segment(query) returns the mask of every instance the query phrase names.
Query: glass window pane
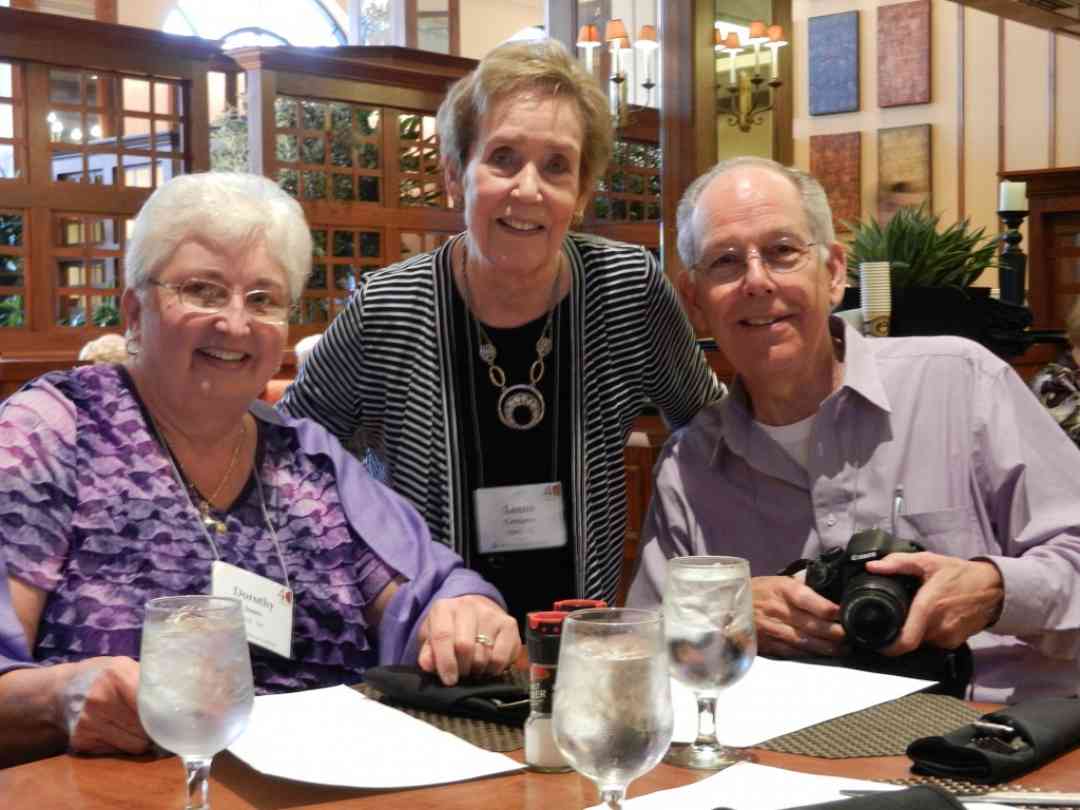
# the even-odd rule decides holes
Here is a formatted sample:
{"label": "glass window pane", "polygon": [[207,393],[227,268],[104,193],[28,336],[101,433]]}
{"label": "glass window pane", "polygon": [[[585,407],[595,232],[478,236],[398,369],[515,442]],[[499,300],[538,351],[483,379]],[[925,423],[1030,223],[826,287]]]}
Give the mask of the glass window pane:
{"label": "glass window pane", "polygon": [[13,97],[13,67],[10,63],[0,62],[0,96]]}
{"label": "glass window pane", "polygon": [[6,296],[0,295],[0,328],[16,328],[25,325],[25,308],[22,295],[18,295]]}
{"label": "glass window pane", "polygon": [[129,78],[123,78],[123,93],[122,106],[126,111],[150,112],[150,82],[146,80]]}
{"label": "glass window pane", "polygon": [[0,180],[5,179],[13,179],[19,176],[20,172],[16,164],[16,151],[14,146],[9,144],[0,144]]}
{"label": "glass window pane", "polygon": [[75,71],[52,68],[49,71],[49,99],[54,102],[77,105],[81,103],[80,84],[81,75],[79,71]]}
{"label": "glass window pane", "polygon": [[326,270],[326,264],[313,264],[312,272],[307,285],[308,289],[325,289],[327,277]]}
{"label": "glass window pane", "polygon": [[312,229],[311,233],[313,244],[313,255],[318,256],[326,256],[327,252],[327,230],[318,230]]}
{"label": "glass window pane", "polygon": [[334,131],[332,136],[331,151],[331,164],[337,166],[348,167],[352,167],[352,135],[351,131],[347,129],[343,130],[338,129]]}
{"label": "glass window pane", "polygon": [[341,130],[349,131],[352,115],[350,105],[338,103],[330,103],[329,108],[331,119],[331,127],[333,131],[337,132]]}
{"label": "glass window pane", "polygon": [[98,288],[111,288],[116,287],[116,275],[115,260],[107,259],[97,259],[89,262],[89,285]]}
{"label": "glass window pane", "polygon": [[86,124],[85,141],[90,144],[100,144],[106,137],[105,125],[106,120],[100,113],[87,113],[86,118]]}
{"label": "glass window pane", "polygon": [[274,102],[275,124],[276,128],[296,128],[298,125],[298,119],[296,109],[296,102],[292,99],[285,97],[277,97]]}
{"label": "glass window pane", "polygon": [[345,266],[336,266],[334,269],[334,285],[336,289],[352,292],[356,286],[356,278],[352,268]]}
{"label": "glass window pane", "polygon": [[155,119],[154,123],[155,141],[155,147],[158,151],[171,152],[182,152],[181,136],[182,132],[180,122],[172,119]]}
{"label": "glass window pane", "polygon": [[149,149],[149,143],[144,142],[140,143],[127,140],[133,136],[149,136],[151,131],[151,124],[149,118],[129,116],[125,116],[123,120],[123,125],[125,140],[125,148],[130,149]]}
{"label": "glass window pane", "polygon": [[90,296],[89,301],[92,324],[101,327],[119,326],[121,322],[118,300],[115,296]]}
{"label": "glass window pane", "polygon": [[78,295],[60,295],[57,300],[57,324],[66,327],[81,327],[86,325],[86,314],[83,296]]}
{"label": "glass window pane", "polygon": [[115,106],[116,82],[113,76],[91,73],[85,76],[86,100],[87,107],[110,108]]}
{"label": "glass window pane", "polygon": [[381,254],[381,245],[380,247],[381,235],[377,232],[360,232],[360,255],[366,258],[378,258]]}
{"label": "glass window pane", "polygon": [[62,247],[71,246],[82,244],[83,240],[83,223],[80,219],[60,217],[58,224],[58,235],[57,244]]}
{"label": "glass window pane", "polygon": [[0,253],[0,287],[20,287],[24,285],[24,260],[21,256],[4,254]]}
{"label": "glass window pane", "polygon": [[23,234],[24,226],[22,216],[15,214],[10,214],[0,213],[0,245],[20,246],[23,242]]}
{"label": "glass window pane", "polygon": [[333,199],[341,201],[353,201],[355,198],[353,186],[353,179],[352,175],[333,174],[332,178],[333,186]]}
{"label": "glass window pane", "polygon": [[416,254],[422,251],[421,239],[420,234],[403,232],[400,236],[401,241],[400,252],[403,258]]}
{"label": "glass window pane", "polygon": [[326,175],[321,172],[302,172],[302,196],[306,199],[326,199],[327,195],[326,180]]}
{"label": "glass window pane", "polygon": [[154,113],[160,115],[181,115],[179,86],[171,83],[159,81],[154,81]]}
{"label": "glass window pane", "polygon": [[357,178],[357,199],[361,201],[370,202],[379,202],[379,178],[363,176]]}
{"label": "glass window pane", "polygon": [[325,130],[327,127],[326,119],[327,105],[323,103],[307,100],[302,100],[301,104],[303,128],[309,130]]}
{"label": "glass window pane", "polygon": [[14,105],[6,103],[0,103],[0,138],[15,138],[14,121]]}
{"label": "glass window pane", "polygon": [[282,169],[277,171],[277,181],[280,187],[289,194],[294,197],[298,197],[298,172],[291,169]]}
{"label": "glass window pane", "polygon": [[182,164],[180,160],[164,159],[157,159],[155,163],[154,183],[155,187],[159,187],[165,183],[170,179],[183,173]]}
{"label": "glass window pane", "polygon": [[120,223],[118,219],[106,218],[92,222],[88,230],[94,244],[98,245],[102,250],[118,250],[122,247],[118,239]]}
{"label": "glass window pane", "polygon": [[309,164],[323,164],[325,160],[325,140],[321,138],[304,138],[301,154],[301,162]]}
{"label": "glass window pane", "polygon": [[349,231],[335,231],[333,239],[333,256],[338,257],[352,257],[354,248],[354,234]]}
{"label": "glass window pane", "polygon": [[153,184],[152,166],[149,157],[125,155],[121,157],[123,162],[122,173],[122,181],[124,186],[139,188],[151,188]]}
{"label": "glass window pane", "polygon": [[58,274],[57,279],[57,286],[62,287],[73,287],[84,286],[86,283],[85,270],[82,262],[78,260],[58,260],[57,265]]}
{"label": "glass window pane", "polygon": [[298,138],[294,135],[282,135],[280,134],[276,136],[276,144],[275,155],[277,160],[281,162],[292,162],[296,161],[299,153],[298,146]]}
{"label": "glass window pane", "polygon": [[379,151],[377,145],[368,143],[360,146],[358,152],[358,167],[368,169],[379,169]]}

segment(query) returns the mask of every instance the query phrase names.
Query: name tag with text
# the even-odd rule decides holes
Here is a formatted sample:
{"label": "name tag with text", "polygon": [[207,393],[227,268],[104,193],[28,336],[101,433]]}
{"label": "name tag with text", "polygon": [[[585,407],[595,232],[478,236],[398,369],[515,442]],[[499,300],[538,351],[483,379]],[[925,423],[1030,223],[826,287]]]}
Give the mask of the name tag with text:
{"label": "name tag with text", "polygon": [[293,592],[282,584],[216,559],[212,564],[212,595],[238,598],[243,603],[246,635],[250,643],[286,658],[291,657],[291,640],[293,620]]}
{"label": "name tag with text", "polygon": [[561,482],[537,484],[484,488],[475,490],[474,495],[479,551],[483,554],[563,547],[567,542]]}

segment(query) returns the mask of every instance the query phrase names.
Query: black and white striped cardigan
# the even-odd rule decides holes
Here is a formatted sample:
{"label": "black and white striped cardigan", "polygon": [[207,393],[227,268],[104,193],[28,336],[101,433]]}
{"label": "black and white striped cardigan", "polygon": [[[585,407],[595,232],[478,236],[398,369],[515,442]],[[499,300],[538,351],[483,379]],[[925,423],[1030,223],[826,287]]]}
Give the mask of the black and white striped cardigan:
{"label": "black and white striped cardigan", "polygon": [[[280,404],[288,414],[317,419],[345,443],[356,431],[386,465],[390,484],[413,503],[428,522],[433,538],[450,545],[469,562],[469,544],[462,525],[471,500],[462,475],[457,397],[452,393],[452,302],[451,241],[438,249],[365,276],[355,296],[330,326]],[[578,596],[613,600],[619,579],[626,520],[624,446],[633,421],[647,402],[655,404],[674,428],[682,425],[723,391],[700,351],[672,287],[647,250],[593,236],[570,233],[564,243],[573,277],[569,295],[571,356],[579,359],[570,373],[573,528]]]}

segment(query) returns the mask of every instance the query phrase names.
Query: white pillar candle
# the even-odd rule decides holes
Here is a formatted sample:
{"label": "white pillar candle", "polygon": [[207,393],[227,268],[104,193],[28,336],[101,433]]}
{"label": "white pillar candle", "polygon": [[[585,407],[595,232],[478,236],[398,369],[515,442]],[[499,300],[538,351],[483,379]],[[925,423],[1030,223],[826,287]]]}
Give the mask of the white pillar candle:
{"label": "white pillar candle", "polygon": [[1026,183],[1022,182],[1001,181],[999,191],[999,211],[1028,211],[1028,202],[1026,194]]}

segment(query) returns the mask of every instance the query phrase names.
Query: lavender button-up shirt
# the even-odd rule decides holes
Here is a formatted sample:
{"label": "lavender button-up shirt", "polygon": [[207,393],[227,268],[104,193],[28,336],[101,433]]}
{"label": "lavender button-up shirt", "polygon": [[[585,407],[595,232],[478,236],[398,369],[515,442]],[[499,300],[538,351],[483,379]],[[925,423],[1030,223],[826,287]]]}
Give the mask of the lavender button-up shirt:
{"label": "lavender button-up shirt", "polygon": [[942,555],[992,560],[1004,577],[1004,610],[991,631],[983,631],[969,640],[975,655],[974,699],[1012,702],[1040,695],[1077,695],[1080,682],[1080,451],[1061,431],[1009,366],[973,342],[953,337],[866,339],[833,317],[833,332],[844,331],[844,382],[822,404],[813,421],[808,469],[802,468],[753,420],[746,391],[738,381],[729,397],[703,410],[691,424],[671,437],[656,467],[654,495],[643,532],[641,561],[627,603],[642,606],[660,603],[667,557],[697,554],[726,554],[749,558],[753,576],[774,574],[795,559],[816,557],[825,549],[845,546],[853,533],[876,525],[888,529],[895,490],[902,485],[906,505],[896,533]]}

